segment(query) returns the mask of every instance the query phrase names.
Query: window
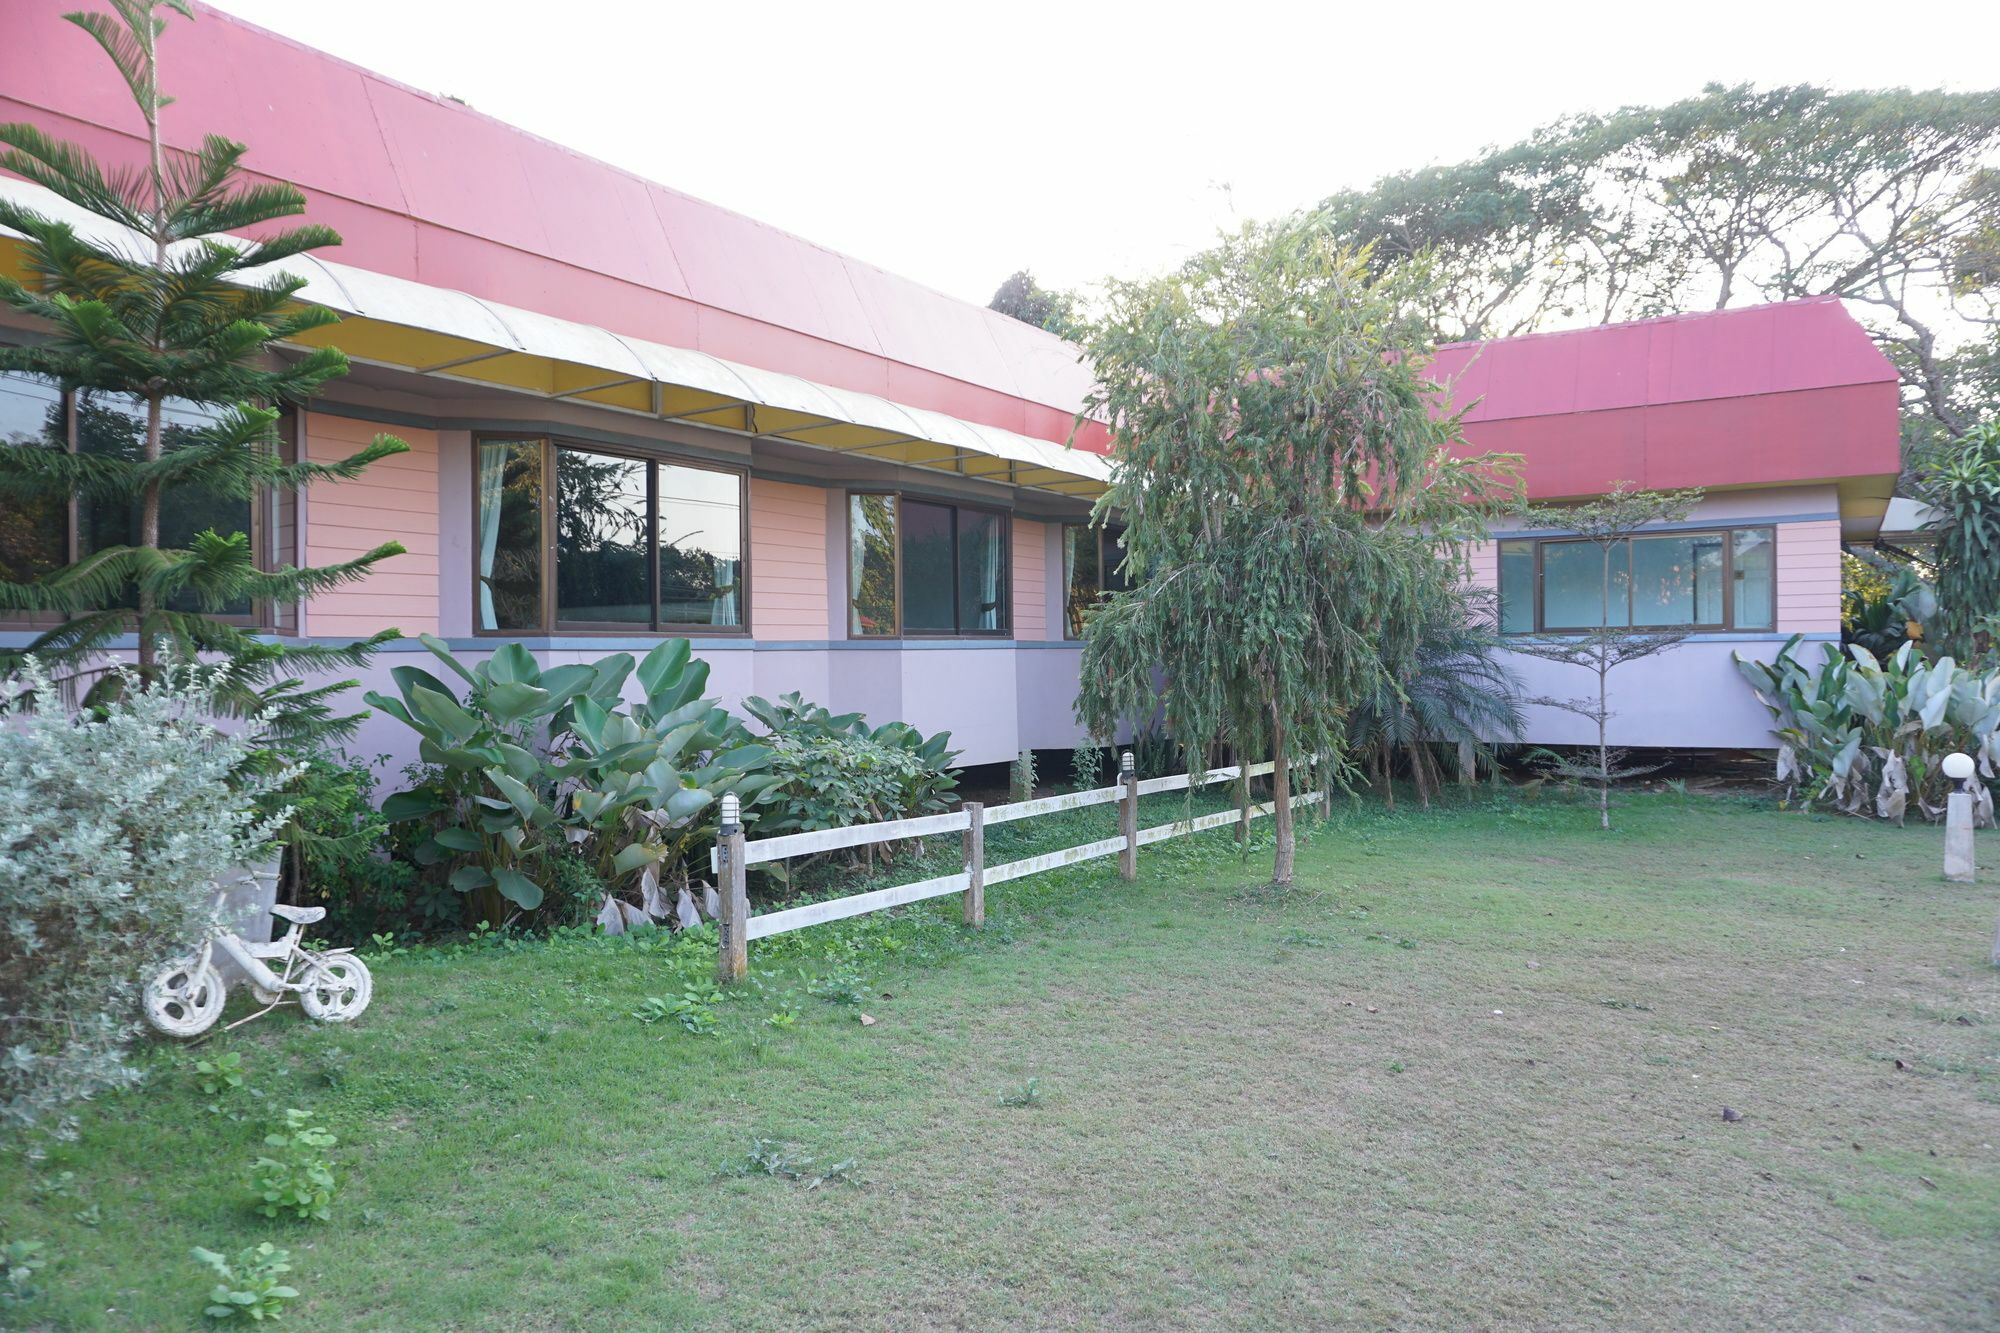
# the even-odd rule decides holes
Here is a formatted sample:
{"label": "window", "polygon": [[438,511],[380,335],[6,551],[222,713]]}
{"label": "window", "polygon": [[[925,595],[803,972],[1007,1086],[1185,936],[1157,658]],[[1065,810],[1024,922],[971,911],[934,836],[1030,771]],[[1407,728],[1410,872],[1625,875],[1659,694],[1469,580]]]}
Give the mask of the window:
{"label": "window", "polygon": [[1011,629],[1007,516],[991,511],[883,494],[852,494],[849,498],[849,634],[855,637],[1004,635]]}
{"label": "window", "polygon": [[[143,453],[146,411],[142,402],[129,396],[92,390],[67,395],[44,381],[14,372],[0,372],[0,446],[53,448],[139,460]],[[28,582],[96,551],[137,542],[141,512],[139,502],[85,498],[51,495],[26,503],[11,502],[0,514],[0,580]],[[295,513],[295,498],[272,496],[268,505],[212,494],[193,485],[169,488],[162,497],[159,538],[163,547],[182,547],[209,528],[224,535],[248,533],[259,567],[270,568],[269,535],[285,514]],[[216,419],[221,409],[170,398],[164,404],[163,448],[169,452],[195,442]],[[224,608],[219,619],[270,624],[294,609],[264,608],[259,618],[248,601]],[[173,609],[198,610],[197,600],[188,595],[172,602]]]}
{"label": "window", "polygon": [[744,475],[740,472],[680,464],[638,455],[577,447],[538,438],[479,440],[475,460],[475,622],[481,633],[547,632],[559,629],[741,633],[744,619]]}
{"label": "window", "polygon": [[1082,637],[1090,610],[1111,593],[1124,590],[1130,585],[1122,569],[1123,551],[1123,527],[1102,528],[1090,525],[1066,525],[1062,528],[1065,598],[1065,638],[1076,639]]}
{"label": "window", "polygon": [[1640,629],[1769,630],[1775,627],[1774,529],[1762,528],[1645,534],[1608,546],[1577,539],[1509,539],[1499,542],[1500,619],[1502,633],[1573,632],[1609,626]]}

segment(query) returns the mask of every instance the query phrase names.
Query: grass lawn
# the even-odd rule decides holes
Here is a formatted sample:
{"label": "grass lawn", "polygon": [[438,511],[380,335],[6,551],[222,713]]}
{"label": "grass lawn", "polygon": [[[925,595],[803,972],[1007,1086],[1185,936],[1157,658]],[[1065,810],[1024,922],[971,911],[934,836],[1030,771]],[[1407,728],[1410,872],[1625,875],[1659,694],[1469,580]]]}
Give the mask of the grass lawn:
{"label": "grass lawn", "polygon": [[[760,984],[721,1005],[711,1035],[630,1017],[648,995],[678,994],[687,957],[668,942],[572,942],[380,961],[374,1008],[354,1030],[317,1030],[287,1009],[191,1052],[161,1052],[147,1090],[90,1106],[81,1139],[35,1164],[0,1158],[1,1237],[46,1240],[45,1296],[10,1316],[56,1327],[179,1327],[198,1322],[208,1284],[188,1248],[235,1249],[269,1237],[293,1251],[297,1324],[338,1328],[1159,1326],[1964,1328],[2000,1326],[2000,976],[1985,964],[2000,893],[1940,882],[1941,837],[1702,798],[1627,798],[1608,836],[1585,807],[1480,798],[1468,809],[1345,816],[1302,848],[1298,889],[1276,896],[1220,835],[1146,849],[1138,883],[1120,883],[1109,861],[992,890],[987,932],[971,941],[939,911],[820,927],[751,951]],[[270,1223],[249,1213],[242,1178],[271,1112],[309,1106],[337,1134],[346,1182],[330,1224]],[[717,1173],[763,1136],[826,1164],[851,1158],[856,1184]],[[197,1090],[192,1059],[240,1051],[250,1087],[215,1099]],[[1036,1101],[1001,1105],[1034,1078]]]}

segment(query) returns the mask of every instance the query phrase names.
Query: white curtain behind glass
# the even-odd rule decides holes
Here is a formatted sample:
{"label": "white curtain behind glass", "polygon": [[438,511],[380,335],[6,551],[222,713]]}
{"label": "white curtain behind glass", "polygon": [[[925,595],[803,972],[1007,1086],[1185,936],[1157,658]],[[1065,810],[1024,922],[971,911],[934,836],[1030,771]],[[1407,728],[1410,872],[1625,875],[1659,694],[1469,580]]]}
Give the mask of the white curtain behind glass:
{"label": "white curtain behind glass", "polygon": [[498,629],[497,616],[490,585],[496,557],[508,446],[488,444],[481,447],[479,470],[479,604],[480,628],[489,630]]}

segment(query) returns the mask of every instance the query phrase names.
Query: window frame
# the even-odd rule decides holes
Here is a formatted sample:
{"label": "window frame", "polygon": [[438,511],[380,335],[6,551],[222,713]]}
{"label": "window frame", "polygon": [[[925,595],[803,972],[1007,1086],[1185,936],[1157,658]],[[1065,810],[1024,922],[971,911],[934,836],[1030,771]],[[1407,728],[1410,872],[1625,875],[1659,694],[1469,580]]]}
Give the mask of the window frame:
{"label": "window frame", "polygon": [[[273,547],[275,507],[280,501],[279,492],[263,487],[249,501],[249,535],[255,568],[270,573],[281,564]],[[237,628],[279,634],[278,608],[274,598],[255,598],[249,613],[201,613],[208,619]],[[59,612],[40,612],[0,609],[0,630],[46,632],[69,622],[72,617]],[[79,561],[81,520],[77,494],[73,490],[64,501],[64,565],[71,566]],[[276,426],[282,454],[288,448],[295,460],[302,447],[302,409],[287,404]],[[64,416],[64,451],[72,455],[78,451],[79,435],[78,395],[85,390],[59,390]],[[295,624],[285,633],[297,633]],[[42,377],[26,376],[40,383]]]}
{"label": "window frame", "polygon": [[[1609,627],[1637,634],[1683,631],[1692,634],[1775,633],[1778,616],[1778,525],[1774,523],[1739,524],[1636,531],[1623,539],[1628,546],[1632,540],[1666,537],[1719,537],[1722,554],[1722,618],[1720,623],[1632,623]],[[1504,627],[1504,608],[1507,594],[1503,546],[1516,541],[1533,544],[1533,570],[1531,576],[1532,628],[1517,630],[1500,629],[1501,637],[1562,637],[1589,634],[1601,627],[1550,627],[1546,624],[1544,555],[1548,546],[1564,544],[1601,545],[1585,538],[1554,535],[1545,537],[1513,535],[1495,539],[1495,582],[1499,603],[1495,616]],[[1736,614],[1736,536],[1743,531],[1768,533],[1771,549],[1772,604],[1770,625],[1738,628]],[[1634,590],[1628,578],[1627,617],[1631,621]]]}
{"label": "window frame", "polygon": [[[850,569],[843,581],[841,597],[843,632],[848,641],[877,642],[904,640],[1010,640],[1014,637],[1013,598],[1015,593],[1013,512],[998,506],[893,489],[863,487],[843,491],[843,550],[851,563],[853,546],[853,500],[858,497],[883,497],[895,501],[895,633],[863,634],[854,631]],[[994,630],[908,631],[905,626],[904,563],[902,556],[904,531],[903,506],[906,498],[919,503],[952,510],[952,567],[951,588],[955,623],[961,619],[958,600],[961,577],[958,511],[963,510],[990,515],[1000,520],[1002,536],[1000,562],[1005,588],[999,604],[1005,611],[1005,626]]]}
{"label": "window frame", "polygon": [[1096,534],[1098,565],[1097,601],[1101,604],[1112,592],[1121,590],[1106,587],[1114,564],[1113,554],[1122,547],[1122,537],[1126,529],[1125,525],[1097,524],[1085,520],[1080,522],[1064,522],[1059,525],[1058,558],[1065,563],[1062,582],[1062,600],[1060,610],[1063,623],[1063,636],[1065,642],[1081,642],[1084,636],[1080,633],[1072,633],[1070,622],[1071,593],[1066,566],[1068,535],[1073,529]]}
{"label": "window frame", "polygon": [[[530,628],[485,628],[480,623],[480,572],[476,557],[469,568],[472,626],[474,637],[505,639],[545,637],[751,638],[750,468],[633,446],[586,441],[545,432],[474,431],[469,463],[472,545],[477,549],[479,526],[479,475],[481,451],[486,444],[540,444],[541,481],[538,626]],[[649,542],[648,578],[653,617],[649,624],[560,620],[557,605],[557,515],[556,454],[562,449],[647,463]],[[667,623],[660,620],[659,535],[660,497],[656,465],[685,467],[737,477],[739,501],[739,624],[731,626]]]}

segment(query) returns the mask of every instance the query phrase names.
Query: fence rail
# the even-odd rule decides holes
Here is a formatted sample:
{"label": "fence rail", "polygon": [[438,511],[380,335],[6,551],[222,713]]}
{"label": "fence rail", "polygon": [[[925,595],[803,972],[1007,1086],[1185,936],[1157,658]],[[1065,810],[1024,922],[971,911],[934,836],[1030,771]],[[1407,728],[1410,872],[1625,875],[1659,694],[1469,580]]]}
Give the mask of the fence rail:
{"label": "fence rail", "polygon": [[[740,980],[747,972],[747,942],[811,926],[957,893],[961,895],[965,923],[983,925],[985,887],[1108,856],[1119,855],[1121,878],[1136,878],[1139,847],[1273,814],[1276,802],[1252,804],[1144,828],[1137,824],[1140,797],[1272,774],[1272,762],[1138,780],[1129,751],[1122,755],[1118,785],[991,807],[970,801],[954,812],[747,840],[735,797],[724,797],[721,835],[710,859],[720,884],[718,977],[725,982]],[[958,872],[828,900],[752,915],[748,904],[747,873],[752,866],[820,852],[953,832],[963,835],[964,868]],[[1114,836],[992,866],[986,865],[984,835],[987,826],[1113,803],[1119,804],[1120,832]],[[1289,799],[1292,806],[1331,799],[1322,779]],[[1314,772],[1310,759],[1293,770],[1301,778]]]}

